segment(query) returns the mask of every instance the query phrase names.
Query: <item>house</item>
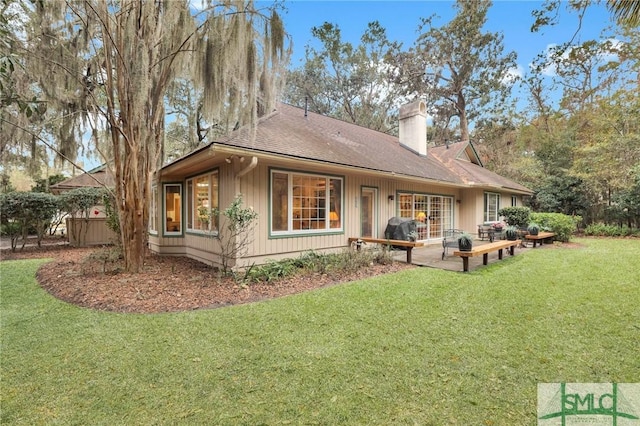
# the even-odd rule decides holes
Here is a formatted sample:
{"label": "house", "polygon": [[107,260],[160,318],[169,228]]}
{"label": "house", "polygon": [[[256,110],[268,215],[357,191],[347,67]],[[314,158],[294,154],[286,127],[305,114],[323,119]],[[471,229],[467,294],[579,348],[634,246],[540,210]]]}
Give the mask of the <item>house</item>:
{"label": "house", "polygon": [[[67,238],[70,245],[75,246],[84,246],[112,244],[118,237],[107,225],[107,220],[105,212],[105,207],[102,205],[97,205],[88,210],[88,217],[79,217],[79,213],[74,217],[66,216],[66,222]],[[112,188],[115,186],[112,174],[108,171],[106,165],[104,164],[93,169],[74,177],[69,178],[50,187],[52,193],[58,195],[64,192],[79,188],[95,188],[108,187]]]}
{"label": "house", "polygon": [[347,246],[349,237],[383,237],[388,220],[396,216],[419,220],[418,240],[440,244],[445,229],[460,228],[475,233],[479,223],[499,220],[498,211],[502,206],[522,205],[522,197],[532,194],[529,189],[485,169],[471,143],[461,142],[428,149],[426,138],[426,106],[421,100],[401,107],[399,118],[399,138],[280,103],[275,111],[261,118],[254,128],[241,128],[229,136],[199,149],[165,166],[157,173],[152,193],[149,239],[149,249],[159,254],[184,255],[209,263],[218,263],[220,248],[210,234],[217,231],[214,225],[200,219],[201,208],[226,208],[238,194],[242,194],[244,206],[252,206],[259,214],[252,243],[243,259],[237,259],[237,267],[294,257],[308,250],[323,252],[338,250]]}

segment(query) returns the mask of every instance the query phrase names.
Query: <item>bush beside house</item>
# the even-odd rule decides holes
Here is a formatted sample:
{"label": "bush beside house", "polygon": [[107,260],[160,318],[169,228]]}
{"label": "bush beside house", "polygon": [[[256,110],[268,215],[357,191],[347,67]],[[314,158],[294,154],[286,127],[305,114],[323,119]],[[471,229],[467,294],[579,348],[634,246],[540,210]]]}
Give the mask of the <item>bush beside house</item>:
{"label": "bush beside house", "polygon": [[548,230],[555,233],[555,239],[562,242],[568,242],[570,238],[577,230],[578,224],[582,221],[582,217],[577,215],[575,216],[566,215],[561,213],[539,213],[533,212],[530,216],[531,221],[539,224],[542,231]]}

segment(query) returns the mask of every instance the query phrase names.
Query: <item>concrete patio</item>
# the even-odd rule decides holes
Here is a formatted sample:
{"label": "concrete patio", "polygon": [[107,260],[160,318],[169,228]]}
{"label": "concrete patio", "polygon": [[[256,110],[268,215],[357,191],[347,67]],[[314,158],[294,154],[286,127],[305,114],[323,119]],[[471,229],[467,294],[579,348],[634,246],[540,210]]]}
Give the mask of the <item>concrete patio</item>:
{"label": "concrete patio", "polygon": [[[414,248],[412,252],[412,264],[419,266],[435,268],[459,272],[463,272],[463,263],[462,258],[452,255],[456,249],[449,248],[443,260],[442,258],[443,248],[441,242],[437,242],[423,247]],[[469,258],[469,270],[472,271],[483,266],[483,256],[478,256]],[[397,261],[402,262],[406,262],[406,252],[403,250],[394,250],[393,258]],[[534,250],[531,243],[527,243],[527,247],[517,246],[514,252],[514,256],[522,255],[528,250]],[[488,264],[500,262],[497,250],[488,254]],[[474,247],[479,247],[490,242],[487,240],[474,239]],[[503,251],[503,260],[510,257],[507,250]],[[535,250],[545,247],[541,243]]]}

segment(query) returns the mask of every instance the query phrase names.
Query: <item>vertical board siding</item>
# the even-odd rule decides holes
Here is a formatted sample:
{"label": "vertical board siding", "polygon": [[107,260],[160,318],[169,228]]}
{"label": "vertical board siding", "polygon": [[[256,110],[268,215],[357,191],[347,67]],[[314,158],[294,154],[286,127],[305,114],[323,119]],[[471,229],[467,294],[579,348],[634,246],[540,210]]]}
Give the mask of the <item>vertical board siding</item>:
{"label": "vertical board siding", "polygon": [[[328,172],[326,167],[305,165],[299,168],[292,167],[290,163],[282,163],[260,159],[257,166],[240,178],[235,175],[250,163],[250,157],[241,162],[235,157],[230,164],[226,162],[219,165],[219,206],[222,211],[230,204],[239,192],[243,197],[243,207],[252,207],[259,215],[246,256],[239,261],[239,265],[260,264],[269,260],[296,257],[308,250],[323,252],[340,250],[348,246],[348,238],[360,236],[361,228],[361,191],[363,187],[377,188],[377,230],[379,236],[383,236],[388,220],[397,215],[398,192],[403,192],[450,196],[455,200],[461,198],[461,193],[477,198],[477,193],[473,191],[465,192],[460,189],[409,181],[393,180],[392,176],[386,177],[377,175],[348,172],[335,168]],[[295,235],[283,237],[270,237],[269,221],[270,217],[270,172],[272,168],[281,169],[289,172],[310,173],[339,176],[343,178],[343,222],[344,232],[315,235]],[[185,233],[183,237],[150,236],[150,246],[154,251],[173,254],[182,253],[202,261],[216,263],[219,259],[220,245],[211,238],[203,235]],[[461,219],[459,205],[454,202],[454,227]],[[473,222],[471,218],[465,216],[462,220]],[[224,232],[224,223],[221,217],[221,231]],[[393,196],[394,200],[390,201],[388,196]]]}
{"label": "vertical board siding", "polygon": [[71,246],[81,247],[95,245],[108,245],[113,244],[118,240],[119,236],[106,226],[107,218],[94,218],[86,219],[67,218],[66,221],[68,241]]}

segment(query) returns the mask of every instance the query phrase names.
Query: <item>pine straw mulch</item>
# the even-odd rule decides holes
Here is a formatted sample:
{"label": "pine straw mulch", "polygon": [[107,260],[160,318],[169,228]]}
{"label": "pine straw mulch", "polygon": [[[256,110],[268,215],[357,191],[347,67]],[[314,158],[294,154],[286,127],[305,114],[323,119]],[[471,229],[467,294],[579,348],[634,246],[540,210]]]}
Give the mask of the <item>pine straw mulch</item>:
{"label": "pine straw mulch", "polygon": [[254,283],[244,286],[227,277],[221,277],[218,271],[200,262],[184,257],[173,257],[147,254],[143,271],[137,274],[123,273],[119,262],[104,261],[105,248],[77,248],[56,244],[46,244],[41,247],[25,247],[23,251],[1,250],[0,260],[44,258],[54,258],[51,262],[42,265],[37,272],[37,280],[44,289],[57,298],[76,305],[98,310],[127,313],[148,313],[171,312],[220,307],[253,302],[285,296],[328,286],[414,267],[400,262],[383,265],[376,264],[356,271],[331,274],[301,274],[271,283]]}

